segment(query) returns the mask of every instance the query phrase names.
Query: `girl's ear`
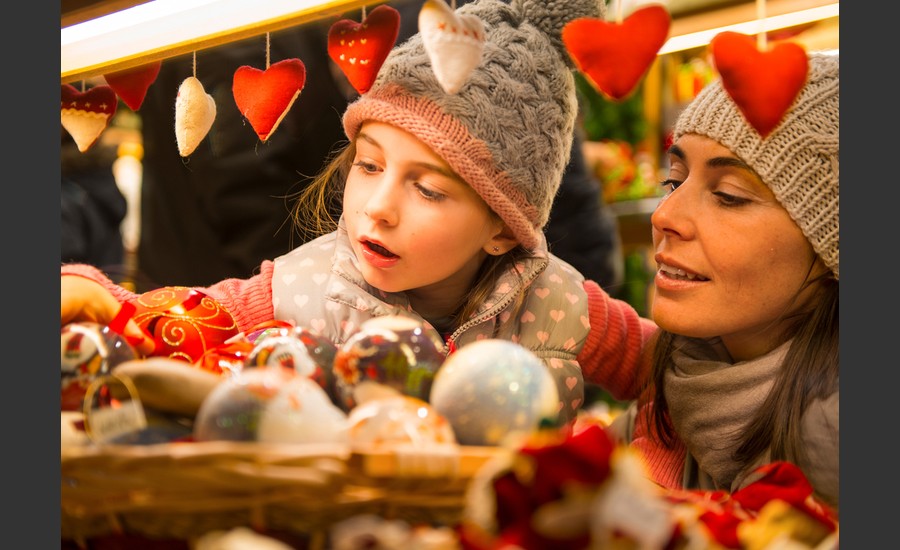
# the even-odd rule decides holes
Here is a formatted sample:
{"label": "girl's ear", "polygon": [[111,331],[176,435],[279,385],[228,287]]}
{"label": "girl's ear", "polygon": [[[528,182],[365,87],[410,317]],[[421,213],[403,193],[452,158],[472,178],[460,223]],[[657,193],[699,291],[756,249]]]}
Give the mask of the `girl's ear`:
{"label": "girl's ear", "polygon": [[501,222],[496,235],[486,242],[483,248],[489,255],[498,256],[502,255],[511,250],[520,244],[512,232],[505,223]]}

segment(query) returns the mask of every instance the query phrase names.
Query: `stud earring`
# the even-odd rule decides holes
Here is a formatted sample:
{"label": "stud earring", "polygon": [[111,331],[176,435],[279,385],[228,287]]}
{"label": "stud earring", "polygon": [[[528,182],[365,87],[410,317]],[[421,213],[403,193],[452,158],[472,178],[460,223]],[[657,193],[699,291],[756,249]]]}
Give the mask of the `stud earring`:
{"label": "stud earring", "polygon": [[497,253],[498,252],[500,251],[500,248],[497,246],[493,246],[493,252]]}

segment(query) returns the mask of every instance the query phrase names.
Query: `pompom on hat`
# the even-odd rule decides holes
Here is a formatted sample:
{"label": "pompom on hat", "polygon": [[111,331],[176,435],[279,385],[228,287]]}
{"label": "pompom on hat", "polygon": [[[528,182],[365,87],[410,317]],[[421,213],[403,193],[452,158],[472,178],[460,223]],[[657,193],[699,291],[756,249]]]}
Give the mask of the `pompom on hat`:
{"label": "pompom on hat", "polygon": [[392,124],[414,135],[444,159],[457,174],[468,183],[507,224],[524,247],[534,250],[542,241],[541,232],[547,220],[569,158],[577,111],[572,62],[560,37],[565,24],[579,17],[602,18],[606,10],[602,0],[476,0],[457,9],[457,15],[471,14],[482,20],[485,37],[481,61],[455,93],[447,93],[437,79],[420,33],[394,48],[386,59],[371,89],[348,107],[342,119],[346,135],[353,141],[363,122],[376,121]]}
{"label": "pompom on hat", "polygon": [[709,137],[728,148],[753,168],[797,224],[827,267],[839,278],[839,56],[817,53],[809,53],[809,73],[804,87],[778,126],[764,139],[748,123],[718,80],[708,85],[681,113],[675,125],[673,136],[674,141],[686,134],[697,134]]}

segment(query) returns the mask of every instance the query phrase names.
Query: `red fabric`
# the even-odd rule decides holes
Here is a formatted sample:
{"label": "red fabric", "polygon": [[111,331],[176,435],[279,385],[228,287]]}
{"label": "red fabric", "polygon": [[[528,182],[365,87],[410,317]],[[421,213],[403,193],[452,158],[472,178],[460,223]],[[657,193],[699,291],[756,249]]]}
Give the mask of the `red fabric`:
{"label": "red fabric", "polygon": [[237,106],[241,114],[247,119],[260,139],[264,142],[274,133],[282,119],[300,94],[305,84],[306,78],[306,67],[300,59],[285,59],[269,66],[265,71],[246,65],[239,67],[234,74],[232,91]]}
{"label": "red fabric", "polygon": [[617,400],[631,400],[637,397],[650,373],[650,357],[647,343],[658,327],[651,320],[643,318],[626,302],[612,298],[593,281],[588,280],[583,284],[588,297],[590,330],[584,346],[578,357],[585,381],[599,384]]}
{"label": "red fabric", "polygon": [[733,32],[721,32],[709,42],[716,70],[720,73],[723,86],[750,124],[765,138],[779,123],[805,84],[808,73],[808,57],[802,46],[792,42],[777,43],[770,51],[758,51],[755,37]]}
{"label": "red fabric", "polygon": [[579,69],[598,90],[612,100],[621,100],[630,95],[656,58],[658,52],[667,39],[671,20],[668,11],[661,5],[648,5],[635,10],[620,24],[592,18],[578,18],[568,23],[562,30],[562,40],[576,65]]}
{"label": "red fabric", "polygon": [[162,61],[158,61],[138,67],[115,72],[103,75],[107,83],[124,103],[133,111],[139,111],[150,86],[157,78],[161,68]]}
{"label": "red fabric", "polygon": [[361,94],[367,92],[374,82],[380,69],[395,43],[399,34],[400,16],[396,9],[384,4],[378,6],[370,12],[361,23],[348,19],[340,19],[329,28],[327,47],[330,57],[344,73],[353,87]]}

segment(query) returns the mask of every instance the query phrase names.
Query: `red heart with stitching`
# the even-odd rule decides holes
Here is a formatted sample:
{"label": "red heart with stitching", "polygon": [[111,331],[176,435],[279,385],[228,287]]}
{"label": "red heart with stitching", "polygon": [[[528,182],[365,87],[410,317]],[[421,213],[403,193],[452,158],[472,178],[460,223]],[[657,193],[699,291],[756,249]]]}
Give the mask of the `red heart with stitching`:
{"label": "red heart with stitching", "polygon": [[771,50],[764,52],[758,51],[755,37],[727,31],[715,35],[710,44],[716,70],[720,74],[723,86],[750,124],[765,138],[776,127],[800,92],[808,76],[808,59],[805,50],[797,44],[788,42],[776,44]]}
{"label": "red heart with stitching", "polygon": [[306,67],[299,58],[283,60],[271,65],[265,71],[245,65],[238,68],[233,77],[233,95],[239,111],[249,122],[261,140],[265,142],[274,132],[304,87],[306,78]]}
{"label": "red heart with stitching", "polygon": [[61,87],[61,108],[64,110],[68,109],[75,110],[86,113],[92,113],[98,115],[103,115],[108,118],[115,114],[117,107],[117,100],[115,92],[108,86],[99,85],[82,92],[70,84],[63,84]]}
{"label": "red heart with stitching", "polygon": [[72,137],[81,152],[87,151],[96,141],[109,124],[117,109],[118,102],[116,94],[110,86],[98,85],[83,92],[68,84],[62,84],[61,89],[61,123]]}
{"label": "red heart with stitching", "polygon": [[115,92],[120,99],[133,111],[138,111],[144,100],[149,87],[158,77],[162,62],[158,61],[143,66],[103,75],[107,83]]}
{"label": "red heart with stitching", "polygon": [[383,4],[370,11],[361,24],[349,19],[341,19],[330,27],[328,35],[328,52],[330,57],[341,69],[353,87],[361,94],[369,90],[377,76],[378,72],[396,41],[399,33],[400,17],[398,10]]}
{"label": "red heart with stitching", "polygon": [[668,12],[662,5],[651,5],[638,8],[619,24],[592,18],[578,18],[566,24],[562,31],[563,43],[578,68],[598,90],[613,100],[622,100],[631,94],[656,57],[658,52],[667,39],[671,20]]}

